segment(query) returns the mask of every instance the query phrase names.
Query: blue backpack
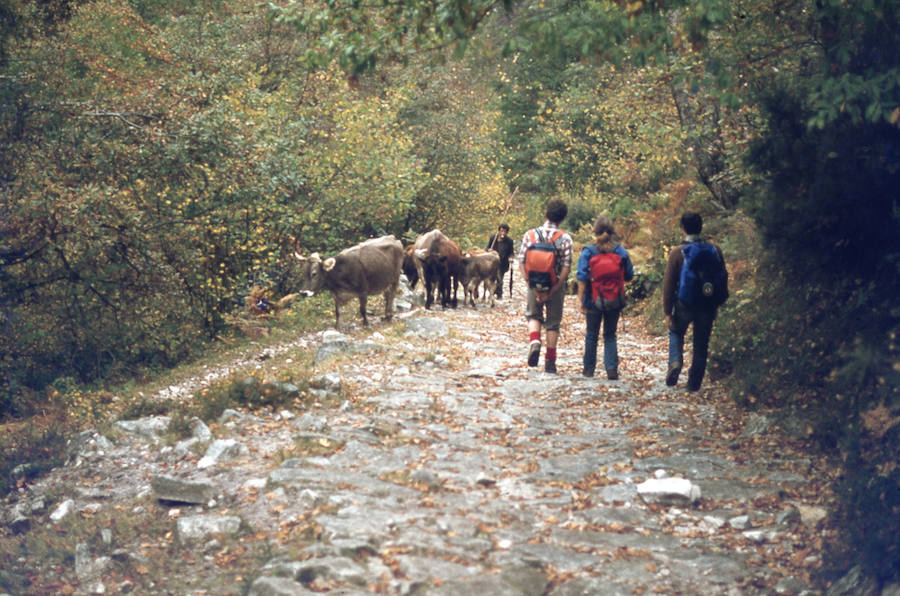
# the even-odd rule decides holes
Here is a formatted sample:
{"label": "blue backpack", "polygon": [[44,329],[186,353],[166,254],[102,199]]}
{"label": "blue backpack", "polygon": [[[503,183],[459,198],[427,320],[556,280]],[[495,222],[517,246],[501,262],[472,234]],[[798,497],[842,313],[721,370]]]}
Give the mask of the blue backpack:
{"label": "blue backpack", "polygon": [[677,298],[687,306],[703,308],[716,308],[728,299],[727,281],[727,273],[722,260],[715,247],[710,244],[699,241],[684,246],[682,250],[684,257],[684,263],[681,270]]}

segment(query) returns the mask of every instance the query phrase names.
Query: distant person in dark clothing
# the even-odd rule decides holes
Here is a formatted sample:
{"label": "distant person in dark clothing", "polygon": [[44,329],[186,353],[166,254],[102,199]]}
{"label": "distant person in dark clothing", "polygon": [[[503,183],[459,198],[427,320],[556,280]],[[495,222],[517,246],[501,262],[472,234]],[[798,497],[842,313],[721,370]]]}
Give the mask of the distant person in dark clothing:
{"label": "distant person in dark clothing", "polygon": [[503,279],[507,271],[510,271],[509,282],[510,294],[512,291],[513,276],[510,270],[509,260],[515,251],[513,240],[508,235],[510,228],[506,223],[501,223],[496,233],[491,235],[486,247],[487,250],[495,250],[498,254],[500,258],[500,265],[495,293],[498,298],[502,298],[503,294]]}

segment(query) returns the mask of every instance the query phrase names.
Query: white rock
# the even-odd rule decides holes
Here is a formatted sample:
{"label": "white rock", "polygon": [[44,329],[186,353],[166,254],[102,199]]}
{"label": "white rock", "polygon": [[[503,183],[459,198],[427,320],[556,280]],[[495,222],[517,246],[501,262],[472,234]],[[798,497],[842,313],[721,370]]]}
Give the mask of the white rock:
{"label": "white rock", "polygon": [[267,483],[267,478],[254,478],[248,480],[244,482],[243,487],[248,489],[255,490],[260,490],[264,489]]}
{"label": "white rock", "polygon": [[645,481],[637,486],[638,495],[647,503],[655,503],[669,505],[694,503],[700,500],[701,496],[700,487],[694,484],[689,480],[682,478],[653,478]]}
{"label": "white rock", "polygon": [[236,457],[248,452],[248,449],[242,444],[233,439],[226,439],[222,440],[216,440],[211,443],[205,455],[198,463],[198,468],[203,469],[210,467],[228,457]]}
{"label": "white rock", "polygon": [[216,534],[234,534],[239,530],[241,522],[240,518],[233,516],[198,515],[187,518],[183,517],[179,518],[176,523],[176,535],[180,544],[184,545],[199,542]]}
{"label": "white rock", "polygon": [[75,503],[73,499],[67,499],[58,506],[50,516],[50,518],[53,522],[57,523],[74,511]]}
{"label": "white rock", "polygon": [[761,543],[774,540],[779,534],[777,531],[770,529],[760,529],[756,530],[749,530],[742,533],[747,538],[757,543]]}

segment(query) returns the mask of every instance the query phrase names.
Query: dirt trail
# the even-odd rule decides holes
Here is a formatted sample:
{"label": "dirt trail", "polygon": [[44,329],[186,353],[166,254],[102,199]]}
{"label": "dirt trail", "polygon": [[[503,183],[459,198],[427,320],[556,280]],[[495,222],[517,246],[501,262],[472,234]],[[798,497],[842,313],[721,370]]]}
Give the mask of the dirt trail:
{"label": "dirt trail", "polygon": [[[492,308],[416,311],[350,336],[327,331],[300,342],[317,348],[324,381],[316,404],[303,411],[230,414],[191,445],[165,445],[150,432],[129,429],[111,443],[89,436],[72,463],[23,493],[7,510],[41,501],[28,528],[14,539],[31,548],[41,536],[73,554],[44,560],[24,550],[18,571],[31,573],[38,592],[177,594],[525,594],[563,596],[578,594],[814,594],[809,575],[820,564],[825,464],[793,450],[762,418],[741,415],[714,383],[695,394],[663,385],[666,339],[646,332],[635,319],[626,317],[619,335],[621,381],[581,377],[582,318],[569,296],[556,376],[525,367],[526,335],[520,293]],[[160,500],[159,477],[203,485],[208,492],[196,505]],[[686,498],[644,492],[665,481],[688,490]],[[48,518],[69,498],[74,512],[57,522]],[[232,446],[222,454],[204,451],[216,443]]]}

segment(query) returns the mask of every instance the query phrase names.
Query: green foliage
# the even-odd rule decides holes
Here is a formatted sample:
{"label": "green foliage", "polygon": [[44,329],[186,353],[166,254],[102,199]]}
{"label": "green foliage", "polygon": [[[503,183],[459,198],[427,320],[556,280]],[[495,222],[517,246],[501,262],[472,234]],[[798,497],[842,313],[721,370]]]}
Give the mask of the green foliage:
{"label": "green foliage", "polygon": [[[485,83],[472,75],[470,68],[464,62],[438,66],[420,66],[413,71],[404,73],[399,80],[409,89],[398,115],[401,125],[414,143],[414,152],[425,176],[425,184],[418,189],[405,214],[405,227],[420,233],[438,227],[455,239],[464,233],[470,218],[497,206],[501,196],[485,196],[485,185],[490,187],[496,166],[497,152],[491,137],[493,115],[480,100],[487,92]],[[469,215],[464,218],[459,217],[464,213]]]}
{"label": "green foliage", "polygon": [[441,0],[437,2],[411,2],[362,5],[358,2],[342,0],[313,6],[305,2],[292,0],[281,6],[271,3],[272,9],[281,21],[293,25],[300,31],[316,39],[303,58],[311,64],[326,64],[336,57],[346,71],[357,74],[373,69],[377,63],[386,59],[410,60],[417,52],[432,52],[441,57],[439,50],[447,43],[457,43],[464,47],[468,38],[479,24],[499,6],[511,6],[510,0]]}
{"label": "green foliage", "polygon": [[[40,389],[59,375],[87,380],[133,373],[138,368],[170,367],[226,328],[227,315],[240,306],[251,284],[276,282],[285,271],[293,237],[314,250],[336,250],[373,235],[402,231],[407,212],[427,179],[410,139],[400,130],[396,110],[406,90],[388,90],[383,98],[354,95],[336,69],[287,76],[282,69],[301,52],[294,32],[274,26],[260,9],[230,12],[223,7],[181,6],[178,14],[166,14],[164,4],[143,4],[142,13],[155,15],[152,26],[123,4],[100,1],[77,7],[55,35],[20,46],[3,82],[3,132],[9,148],[1,176],[5,179],[0,269],[3,281],[0,398],[4,413],[24,414],[16,395],[29,388]],[[263,42],[247,34],[258,29]]]}
{"label": "green foliage", "polygon": [[500,113],[499,137],[507,148],[505,168],[509,179],[529,190],[546,194],[557,193],[631,195],[638,205],[641,195],[658,190],[663,180],[679,176],[684,164],[678,120],[668,87],[669,74],[656,67],[633,68],[629,53],[614,45],[622,40],[631,25],[615,29],[628,18],[610,5],[549,3],[522,9],[516,20],[517,29],[508,37],[507,50],[510,54],[499,75]]}

